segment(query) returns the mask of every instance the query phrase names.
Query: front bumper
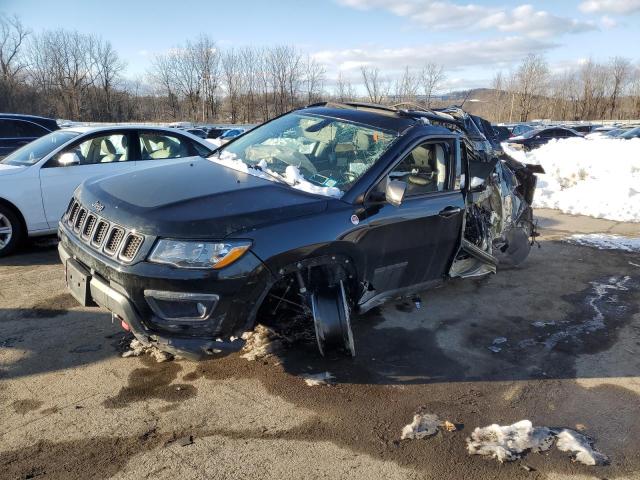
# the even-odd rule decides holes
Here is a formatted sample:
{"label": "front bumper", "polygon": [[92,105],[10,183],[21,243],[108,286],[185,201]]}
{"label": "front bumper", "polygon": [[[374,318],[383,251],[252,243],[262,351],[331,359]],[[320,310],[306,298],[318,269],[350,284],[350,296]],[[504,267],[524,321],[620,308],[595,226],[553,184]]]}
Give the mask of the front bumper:
{"label": "front bumper", "polygon": [[[86,271],[91,299],[97,305],[108,310],[126,322],[138,340],[147,345],[153,345],[164,351],[195,359],[237,351],[245,343],[239,339],[231,340],[232,336],[239,337],[246,330],[252,328],[258,308],[272,283],[272,275],[257,257],[249,253],[225,269],[209,272],[179,269],[173,267],[142,262],[132,265],[119,264],[92,251],[61,224],[59,228],[60,242],[58,248],[62,263],[66,265],[70,259]],[[204,322],[167,322],[156,316],[144,296],[147,290],[158,290],[183,293],[217,294],[219,299],[211,316]]]}

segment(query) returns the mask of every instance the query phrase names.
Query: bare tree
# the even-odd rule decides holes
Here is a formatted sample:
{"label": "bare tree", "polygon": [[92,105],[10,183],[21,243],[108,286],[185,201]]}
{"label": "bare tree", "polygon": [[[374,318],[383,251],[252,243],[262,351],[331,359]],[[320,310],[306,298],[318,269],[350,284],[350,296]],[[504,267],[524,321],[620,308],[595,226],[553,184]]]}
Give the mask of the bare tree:
{"label": "bare tree", "polygon": [[308,55],[304,64],[304,74],[303,81],[305,88],[307,98],[306,103],[311,104],[319,99],[323,86],[326,71],[324,66]]}
{"label": "bare tree", "polygon": [[389,81],[381,75],[380,69],[377,67],[372,67],[362,66],[361,71],[362,79],[370,102],[377,104],[382,103],[389,93]]}
{"label": "bare tree", "polygon": [[611,118],[614,118],[614,114],[618,107],[619,99],[623,92],[630,78],[631,70],[631,64],[629,60],[621,57],[615,57],[610,62],[609,66],[611,78],[611,92],[609,102],[609,114]]}
{"label": "bare tree", "polygon": [[227,96],[227,101],[229,109],[229,119],[231,123],[236,123],[240,114],[240,95],[242,91],[242,83],[243,77],[241,67],[241,56],[239,52],[234,49],[227,50],[222,58],[222,70],[223,82]]}
{"label": "bare tree", "polygon": [[348,79],[345,79],[342,72],[340,72],[337,77],[335,91],[334,95],[341,102],[353,101],[356,97],[355,91],[351,83]]}
{"label": "bare tree", "polygon": [[113,107],[113,91],[122,73],[126,67],[126,63],[120,59],[118,54],[113,48],[109,41],[96,40],[90,53],[93,56],[92,63],[96,70],[95,81],[101,90],[104,98],[104,120],[114,120]]}
{"label": "bare tree", "polygon": [[546,85],[548,77],[548,67],[546,61],[540,55],[530,54],[523,61],[514,75],[517,102],[520,112],[520,121],[527,121],[545,92]]}
{"label": "bare tree", "polygon": [[420,78],[425,98],[425,106],[430,109],[432,101],[433,94],[439,89],[446,78],[443,65],[432,63],[427,63],[423,68],[421,72]]}
{"label": "bare tree", "polygon": [[395,102],[405,102],[414,103],[416,102],[421,80],[410,70],[409,66],[405,66],[402,75],[395,81]]}
{"label": "bare tree", "polygon": [[30,33],[28,29],[24,27],[19,18],[16,16],[9,17],[0,13],[0,70],[3,80],[13,84],[26,68],[26,62],[23,53],[23,48],[26,40]]}

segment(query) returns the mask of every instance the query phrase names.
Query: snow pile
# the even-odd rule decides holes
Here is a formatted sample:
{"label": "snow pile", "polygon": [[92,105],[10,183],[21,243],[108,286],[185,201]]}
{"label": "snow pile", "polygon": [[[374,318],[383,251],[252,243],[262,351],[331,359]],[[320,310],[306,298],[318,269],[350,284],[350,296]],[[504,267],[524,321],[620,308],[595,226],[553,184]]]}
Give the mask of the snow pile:
{"label": "snow pile", "polygon": [[412,422],[404,427],[401,434],[401,440],[410,439],[421,439],[436,434],[440,428],[450,432],[456,430],[456,426],[452,422],[440,420],[437,415],[427,413],[414,415]]}
{"label": "snow pile", "polygon": [[330,384],[335,377],[329,372],[323,372],[316,374],[303,374],[302,376],[307,386],[317,386]]}
{"label": "snow pile", "polygon": [[339,198],[343,195],[342,191],[336,187],[332,187],[318,186],[311,183],[305,179],[296,166],[290,165],[286,167],[285,174],[285,180],[295,188],[308,192],[328,196]]}
{"label": "snow pile", "polygon": [[539,180],[534,199],[534,207],[558,209],[566,213],[583,215],[620,221],[629,221],[640,222],[640,139],[625,140],[604,138],[588,141],[582,138],[568,138],[570,139],[553,140],[537,149],[527,152],[516,150],[507,143],[503,143],[504,150],[515,159],[525,163],[542,165],[546,173],[538,175]]}
{"label": "snow pile", "polygon": [[128,347],[129,349],[120,354],[122,358],[137,357],[147,354],[152,356],[158,363],[171,360],[175,357],[170,353],[159,350],[157,347],[150,345],[146,345],[134,338],[131,341]]}
{"label": "snow pile", "polygon": [[620,250],[628,252],[640,252],[640,238],[633,238],[619,235],[609,234],[575,234],[566,239],[568,242],[586,246],[594,247],[599,249],[614,250]]}
{"label": "snow pile", "polygon": [[530,420],[523,420],[508,426],[502,426],[495,424],[481,428],[476,428],[467,441],[467,448],[470,455],[486,455],[496,459],[500,462],[513,461],[520,458],[528,452],[541,452],[549,450],[555,442],[558,450],[571,453],[573,459],[586,465],[604,465],[608,463],[608,458],[593,447],[593,441],[588,437],[571,429],[554,429],[546,427],[534,427]]}
{"label": "snow pile", "polygon": [[593,446],[593,440],[586,436],[578,432],[568,429],[562,429],[556,436],[556,446],[560,451],[572,453],[572,458],[577,461],[586,465],[605,465],[609,463],[608,457],[595,449]]}
{"label": "snow pile", "polygon": [[294,188],[307,192],[316,194],[338,198],[342,198],[343,192],[339,188],[319,186],[307,181],[296,166],[290,165],[286,167],[284,176],[267,168],[267,163],[264,159],[257,163],[256,167],[252,167],[240,159],[233,153],[224,150],[218,155],[214,155],[208,158],[213,162],[238,171],[256,176],[268,180],[275,181],[274,177],[282,180]]}

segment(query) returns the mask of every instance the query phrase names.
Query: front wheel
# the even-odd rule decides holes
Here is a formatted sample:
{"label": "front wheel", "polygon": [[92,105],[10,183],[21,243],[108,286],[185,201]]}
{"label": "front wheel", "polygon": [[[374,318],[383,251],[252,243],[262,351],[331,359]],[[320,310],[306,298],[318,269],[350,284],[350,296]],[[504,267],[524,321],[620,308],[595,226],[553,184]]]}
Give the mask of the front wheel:
{"label": "front wheel", "polygon": [[23,235],[23,231],[21,223],[17,215],[10,209],[0,204],[0,257],[11,254],[21,242]]}

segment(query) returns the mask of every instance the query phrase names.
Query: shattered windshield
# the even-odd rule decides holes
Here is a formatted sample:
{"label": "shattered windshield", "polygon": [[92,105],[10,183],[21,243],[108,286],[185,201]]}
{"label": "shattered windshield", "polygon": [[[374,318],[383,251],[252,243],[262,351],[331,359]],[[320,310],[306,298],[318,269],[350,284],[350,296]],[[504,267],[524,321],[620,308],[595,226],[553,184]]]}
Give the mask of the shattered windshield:
{"label": "shattered windshield", "polygon": [[291,113],[253,130],[229,145],[218,150],[210,159],[229,167],[284,183],[305,191],[339,198],[375,163],[397,137],[395,133],[337,119],[311,114]]}
{"label": "shattered windshield", "polygon": [[73,138],[80,134],[72,131],[55,131],[35,140],[20,148],[3,159],[0,163],[11,165],[22,166],[32,165],[36,163],[45,156],[52,152],[57,148],[66,143]]}

